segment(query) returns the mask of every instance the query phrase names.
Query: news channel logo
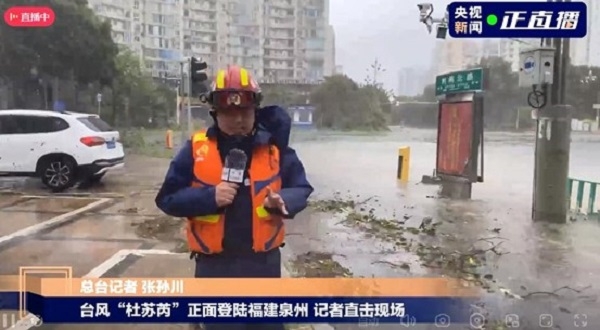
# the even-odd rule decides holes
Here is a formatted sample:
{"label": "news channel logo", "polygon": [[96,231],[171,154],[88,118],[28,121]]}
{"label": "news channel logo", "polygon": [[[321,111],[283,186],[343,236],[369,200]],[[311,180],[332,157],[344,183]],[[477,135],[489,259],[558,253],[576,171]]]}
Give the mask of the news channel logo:
{"label": "news channel logo", "polygon": [[453,2],[448,6],[449,34],[455,38],[583,38],[587,33],[587,6],[582,2]]}

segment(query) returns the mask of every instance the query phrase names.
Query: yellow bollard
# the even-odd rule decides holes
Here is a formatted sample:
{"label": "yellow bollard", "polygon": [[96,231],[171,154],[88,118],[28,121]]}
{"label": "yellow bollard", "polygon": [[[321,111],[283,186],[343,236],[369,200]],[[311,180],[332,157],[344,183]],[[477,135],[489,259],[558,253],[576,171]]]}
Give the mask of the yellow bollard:
{"label": "yellow bollard", "polygon": [[166,135],[166,148],[168,149],[172,149],[173,147],[173,134],[172,130],[167,130]]}
{"label": "yellow bollard", "polygon": [[410,147],[405,146],[398,149],[398,158],[397,179],[402,182],[405,183],[409,181],[410,159]]}

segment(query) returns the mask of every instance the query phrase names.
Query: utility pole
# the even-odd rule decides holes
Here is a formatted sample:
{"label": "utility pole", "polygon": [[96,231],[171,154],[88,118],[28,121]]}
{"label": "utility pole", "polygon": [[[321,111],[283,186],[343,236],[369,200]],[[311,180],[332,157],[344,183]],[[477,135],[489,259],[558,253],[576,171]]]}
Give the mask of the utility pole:
{"label": "utility pole", "polygon": [[[546,39],[546,46],[551,46],[555,48],[553,79],[550,92],[550,106],[539,109],[537,125],[534,178],[534,189],[532,215],[533,220],[556,223],[566,223],[569,210],[569,200],[567,184],[569,172],[572,108],[566,104],[566,74],[570,61],[570,40],[557,38],[551,41]],[[565,0],[557,0],[554,2],[568,2]]]}

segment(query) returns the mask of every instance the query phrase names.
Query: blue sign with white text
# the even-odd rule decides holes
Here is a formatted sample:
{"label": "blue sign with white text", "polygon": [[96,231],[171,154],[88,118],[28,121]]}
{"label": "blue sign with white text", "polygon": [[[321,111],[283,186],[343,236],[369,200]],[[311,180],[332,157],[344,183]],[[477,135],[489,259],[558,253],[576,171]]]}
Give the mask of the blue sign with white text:
{"label": "blue sign with white text", "polygon": [[450,36],[454,38],[584,38],[587,33],[587,5],[583,2],[528,2],[454,2],[448,5],[448,28]]}

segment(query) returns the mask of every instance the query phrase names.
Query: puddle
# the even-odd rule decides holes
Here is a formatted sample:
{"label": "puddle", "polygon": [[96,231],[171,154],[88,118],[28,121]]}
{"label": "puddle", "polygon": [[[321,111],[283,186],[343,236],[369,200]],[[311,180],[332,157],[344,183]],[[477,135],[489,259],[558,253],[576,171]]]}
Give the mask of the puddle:
{"label": "puddle", "polygon": [[145,215],[160,215],[164,214],[156,207],[154,200],[156,193],[154,192],[151,193],[145,192],[132,196],[128,196],[123,199],[123,201],[116,204],[103,210],[99,211],[99,213],[104,214],[118,214],[123,213]]}
{"label": "puddle", "polygon": [[0,194],[0,209],[6,207],[8,207],[16,203],[22,202],[26,200],[26,198],[22,198],[24,197],[18,195]]}
{"label": "puddle", "polygon": [[0,211],[0,236],[6,236],[10,235],[19,230],[44,222],[50,220],[57,215],[45,213],[45,214],[26,212],[4,212]]}
{"label": "puddle", "polygon": [[84,207],[96,201],[96,199],[78,198],[35,198],[28,201],[4,208],[3,211],[21,211],[36,212],[59,213],[67,213]]}
{"label": "puddle", "polygon": [[50,237],[88,238],[94,238],[101,239],[105,238],[116,239],[138,239],[139,237],[134,231],[131,224],[136,220],[150,220],[150,217],[131,217],[125,214],[121,215],[107,215],[93,214],[56,229],[45,236]]}

